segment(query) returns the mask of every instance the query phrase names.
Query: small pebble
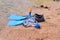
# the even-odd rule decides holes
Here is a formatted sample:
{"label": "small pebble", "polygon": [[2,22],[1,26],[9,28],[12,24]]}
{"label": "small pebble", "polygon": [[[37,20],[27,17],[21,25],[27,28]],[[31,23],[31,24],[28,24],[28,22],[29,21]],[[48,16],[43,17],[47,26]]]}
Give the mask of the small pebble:
{"label": "small pebble", "polygon": [[39,6],[42,7],[44,7],[44,5]]}

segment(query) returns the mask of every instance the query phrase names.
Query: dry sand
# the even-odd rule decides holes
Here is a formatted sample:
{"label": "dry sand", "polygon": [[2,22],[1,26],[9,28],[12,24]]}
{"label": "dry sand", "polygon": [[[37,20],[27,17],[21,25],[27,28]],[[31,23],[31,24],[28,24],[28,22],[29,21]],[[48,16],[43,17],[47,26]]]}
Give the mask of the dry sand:
{"label": "dry sand", "polygon": [[[47,5],[49,7],[49,9],[40,8],[39,6],[38,7],[32,6],[30,5],[29,7],[27,5],[25,6],[27,9],[23,10],[23,12],[22,12],[22,10],[20,11],[21,8],[20,8],[19,3],[17,3],[14,5],[14,2],[11,2],[12,4],[11,5],[9,3],[6,3],[6,1],[3,1],[4,0],[0,1],[1,4],[0,4],[0,40],[60,40],[60,2],[48,2],[44,4],[46,6]],[[41,25],[41,28],[40,29],[37,29],[33,27],[28,27],[28,28],[26,28],[22,26],[14,26],[14,27],[7,26],[7,23],[8,23],[8,17],[10,14],[15,13],[19,14],[19,15],[26,15],[28,11],[26,11],[30,6],[33,7],[33,12],[32,12],[34,14],[34,13],[43,14],[45,19],[45,22],[42,22],[40,24]],[[20,13],[23,13],[23,14],[20,14]],[[7,4],[5,5],[5,3]],[[26,14],[24,14],[25,12]],[[7,1],[10,2],[10,1]],[[13,1],[13,0],[12,1]],[[5,3],[4,3],[5,2]],[[26,6],[27,6],[27,7]],[[28,7],[28,8],[27,7]],[[19,9],[20,8],[20,9]]]}

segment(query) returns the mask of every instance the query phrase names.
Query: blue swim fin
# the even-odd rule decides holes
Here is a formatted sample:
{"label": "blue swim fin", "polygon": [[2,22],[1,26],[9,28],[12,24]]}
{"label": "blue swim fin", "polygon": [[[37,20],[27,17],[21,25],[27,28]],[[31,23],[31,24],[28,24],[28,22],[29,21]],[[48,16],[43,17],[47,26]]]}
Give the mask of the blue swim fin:
{"label": "blue swim fin", "polygon": [[10,21],[8,22],[8,26],[15,26],[23,24],[24,20],[20,21]]}
{"label": "blue swim fin", "polygon": [[22,16],[14,15],[15,14],[11,15],[7,18],[10,20],[24,20],[28,17],[26,16]]}

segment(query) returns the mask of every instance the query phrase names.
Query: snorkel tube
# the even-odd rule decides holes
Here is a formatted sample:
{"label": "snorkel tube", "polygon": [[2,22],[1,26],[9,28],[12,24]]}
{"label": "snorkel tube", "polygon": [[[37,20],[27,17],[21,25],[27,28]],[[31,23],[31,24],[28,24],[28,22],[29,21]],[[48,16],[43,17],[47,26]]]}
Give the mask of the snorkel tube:
{"label": "snorkel tube", "polygon": [[29,9],[28,17],[31,17],[32,8]]}

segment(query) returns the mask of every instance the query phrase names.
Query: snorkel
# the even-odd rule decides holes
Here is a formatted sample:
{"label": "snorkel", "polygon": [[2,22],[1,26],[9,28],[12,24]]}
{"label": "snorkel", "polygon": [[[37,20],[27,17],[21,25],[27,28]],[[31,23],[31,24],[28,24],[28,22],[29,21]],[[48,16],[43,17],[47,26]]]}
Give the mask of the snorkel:
{"label": "snorkel", "polygon": [[32,8],[29,9],[28,17],[31,17]]}

